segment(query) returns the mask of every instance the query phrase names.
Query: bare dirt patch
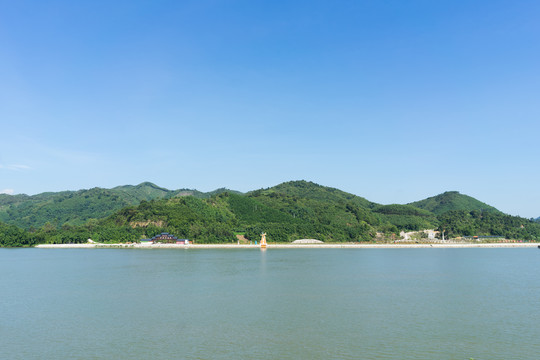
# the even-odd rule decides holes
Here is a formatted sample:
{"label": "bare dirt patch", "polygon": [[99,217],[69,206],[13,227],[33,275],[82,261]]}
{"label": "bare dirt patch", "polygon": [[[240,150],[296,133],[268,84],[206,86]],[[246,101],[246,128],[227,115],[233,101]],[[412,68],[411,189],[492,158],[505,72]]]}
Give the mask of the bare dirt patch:
{"label": "bare dirt patch", "polygon": [[249,240],[243,235],[236,235],[237,238],[240,244],[248,244],[249,242]]}

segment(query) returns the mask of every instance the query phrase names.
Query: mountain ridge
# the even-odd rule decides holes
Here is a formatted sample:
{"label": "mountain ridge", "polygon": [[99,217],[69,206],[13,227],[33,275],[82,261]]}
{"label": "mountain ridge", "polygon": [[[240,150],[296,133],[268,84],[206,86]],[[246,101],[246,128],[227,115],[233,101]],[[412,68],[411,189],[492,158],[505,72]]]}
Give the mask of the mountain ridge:
{"label": "mountain ridge", "polygon": [[34,195],[19,194],[15,195],[0,194],[0,221],[27,229],[32,228],[37,228],[49,223],[56,227],[66,224],[71,225],[80,225],[91,219],[104,218],[125,207],[139,204],[140,202],[188,195],[203,198],[207,198],[227,190],[223,188],[206,193],[191,189],[168,190],[150,182],[144,182],[137,185],[123,185],[108,189],[97,187],[86,189],[39,193]]}
{"label": "mountain ridge", "polygon": [[[207,192],[184,188],[175,190],[170,190],[147,181],[136,185],[122,185],[108,189],[98,187],[73,191],[45,192],[34,195],[19,194],[15,195],[0,194],[0,221],[27,229],[40,227],[48,223],[58,227],[65,225],[80,225],[91,219],[99,219],[104,218],[125,207],[138,205],[143,201],[148,201],[187,196],[192,196],[202,199],[207,199],[226,192],[245,195],[238,191],[222,188]],[[424,224],[424,226],[435,225],[434,218],[419,211],[427,211],[436,216],[452,210],[460,210],[471,211],[476,210],[501,212],[493,207],[469,196],[455,191],[450,191],[407,204],[396,204],[384,205],[375,203],[357,195],[304,180],[295,180],[281,183],[272,187],[249,191],[246,195],[280,208],[290,207],[289,211],[294,217],[303,212],[309,212],[309,206],[319,206],[323,203],[342,204],[335,206],[353,209],[357,216],[368,218],[373,224],[372,213],[384,220],[401,219],[396,223],[414,228]],[[294,211],[294,202],[299,199],[308,199],[302,208],[297,207]]]}
{"label": "mountain ridge", "polygon": [[414,202],[408,204],[431,212],[437,215],[439,215],[452,210],[470,210],[468,211],[477,210],[488,211],[502,213],[501,211],[468,195],[462,194],[457,191],[446,191],[446,192]]}
{"label": "mountain ridge", "polygon": [[95,188],[86,190],[41,194],[37,196],[0,197],[0,246],[30,246],[37,243],[75,243],[86,242],[88,238],[102,242],[137,242],[165,231],[200,243],[237,242],[238,236],[251,241],[258,240],[264,231],[273,242],[288,242],[303,238],[315,238],[327,242],[391,241],[399,239],[401,232],[418,232],[417,237],[427,236],[423,230],[434,229],[440,232],[445,231],[448,237],[473,236],[493,236],[511,239],[540,240],[540,224],[529,219],[506,215],[498,211],[487,211],[487,205],[473,198],[451,191],[428,199],[420,205],[442,213],[440,215],[410,204],[398,204],[382,205],[343,191],[303,180],[280,183],[273,187],[255,190],[245,194],[222,188],[206,193],[188,189],[168,190],[151,183],[123,186],[112,189]]}

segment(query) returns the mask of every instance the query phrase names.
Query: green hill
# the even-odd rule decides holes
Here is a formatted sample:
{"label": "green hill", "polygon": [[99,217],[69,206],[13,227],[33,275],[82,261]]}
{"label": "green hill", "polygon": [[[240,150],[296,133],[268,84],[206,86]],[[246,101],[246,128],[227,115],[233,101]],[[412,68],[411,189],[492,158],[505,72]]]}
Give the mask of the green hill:
{"label": "green hill", "polygon": [[200,193],[200,195],[194,195],[194,196],[205,199],[205,198],[209,198],[213,196],[219,195],[225,193],[240,195],[243,195],[243,193],[238,191],[232,190],[225,188],[221,188],[208,192],[204,193]]}
{"label": "green hill", "polygon": [[124,207],[130,205],[130,202],[114,191],[97,188],[87,190],[69,191],[54,193],[44,193],[32,196],[20,196],[14,199],[0,198],[0,221],[10,224],[16,225],[23,228],[37,228],[49,223],[55,226],[60,226],[64,224],[80,225],[92,218],[107,216]]}
{"label": "green hill", "polygon": [[[358,205],[369,203],[364,199],[330,188],[311,183],[294,182],[272,188],[253,192],[248,195],[239,194],[235,192],[219,191],[207,198],[191,196],[177,196],[166,199],[143,201],[138,205],[125,207],[102,220],[89,222],[82,226],[54,230],[47,233],[41,232],[47,242],[84,241],[89,237],[97,241],[117,242],[122,241],[135,241],[163,232],[173,233],[180,237],[190,238],[196,242],[237,242],[235,234],[242,234],[249,240],[255,241],[260,239],[260,233],[265,231],[271,241],[288,242],[301,238],[316,238],[325,241],[360,241],[371,240],[380,228],[381,220],[375,213]],[[302,191],[289,191],[300,186]]]}
{"label": "green hill", "polygon": [[152,183],[148,182],[144,182],[136,186],[130,185],[119,186],[111,189],[110,190],[116,193],[131,204],[136,204],[143,200],[148,201],[154,199],[168,198],[174,195],[173,191],[160,187]]}
{"label": "green hill", "polygon": [[227,191],[226,189],[219,189],[209,193],[205,193],[192,189],[167,190],[149,182],[145,182],[138,185],[119,186],[111,189],[95,188],[86,190],[55,192],[47,192],[31,196],[25,195],[10,195],[0,194],[0,221],[26,229],[43,227],[47,222],[58,228],[63,225],[81,225],[91,219],[102,219],[125,207],[138,204],[142,201],[170,198],[180,196],[191,196],[199,198],[206,198]]}
{"label": "green hill", "polygon": [[311,182],[302,180],[298,181],[294,181],[286,182],[270,188],[253,191],[247,194],[253,196],[269,195],[273,193],[298,197],[321,201],[336,202],[351,202],[363,208],[371,208],[377,204],[371,202],[364,198],[342,191],[338,189],[324,186]]}
{"label": "green hill", "polygon": [[437,215],[439,215],[452,210],[464,210],[468,211],[479,210],[495,212],[500,213],[500,211],[495,208],[469,196],[461,194],[456,191],[450,191],[426,199],[408,204],[431,212]]}
{"label": "green hill", "polygon": [[314,238],[328,242],[353,242],[395,238],[400,231],[417,231],[436,228],[452,237],[467,236],[500,236],[513,239],[540,240],[540,224],[532,220],[503,214],[494,208],[468,196],[453,191],[406,205],[381,205],[337,189],[305,181],[291,181],[269,188],[257,190],[244,194],[223,188],[207,193],[189,189],[168,190],[147,182],[134,186],[121,186],[111,189],[92,188],[94,189],[32,195],[0,195],[0,246],[30,246],[37,243],[75,243],[86,242],[88,238],[102,242],[136,242],[163,232],[167,232],[201,243],[236,242],[239,234],[252,241],[259,240],[261,232],[266,232],[270,242],[288,242],[303,238]]}
{"label": "green hill", "polygon": [[435,215],[428,211],[409,205],[380,205],[363,198],[334,188],[322,186],[312,182],[302,181],[293,181],[283,183],[271,188],[258,190],[247,194],[271,206],[312,222],[324,223],[347,228],[361,225],[365,228],[360,232],[366,237],[377,231],[395,233],[402,230],[413,231],[423,229],[435,228],[438,223]]}
{"label": "green hill", "polygon": [[[189,238],[197,242],[232,242],[237,240],[235,234],[241,233],[249,240],[255,241],[260,239],[261,232],[267,232],[270,241],[287,242],[302,238],[316,238],[325,241],[355,241],[370,240],[374,235],[380,220],[369,211],[361,208],[351,202],[320,200],[282,194],[270,191],[264,194],[256,192],[247,196],[234,193],[224,192],[205,199],[196,198],[192,196],[172,198],[147,202],[143,201],[140,205],[123,209],[97,224],[90,235],[93,239],[110,241],[112,238],[135,241],[165,231]],[[122,228],[122,234],[115,231]]]}
{"label": "green hill", "polygon": [[358,221],[363,220],[371,224],[377,224],[379,221],[372,213],[370,209],[378,205],[363,198],[337,189],[316,184],[312,182],[302,181],[290,181],[270,188],[257,190],[249,193],[247,195],[273,207],[289,213],[294,217],[304,218],[312,221],[316,218],[320,221],[324,222],[324,217],[328,212],[332,213],[334,209],[350,214],[343,217],[343,224],[349,220],[354,221]]}
{"label": "green hill", "polygon": [[294,229],[282,229],[292,234],[287,239],[295,240],[301,238],[315,238],[325,241],[353,241],[368,240],[374,237],[381,220],[366,207],[375,205],[360,197],[332,188],[304,181],[296,181],[281,184],[272,188],[259,190],[248,193],[248,197],[252,198],[265,205],[288,215],[294,219],[297,225]]}

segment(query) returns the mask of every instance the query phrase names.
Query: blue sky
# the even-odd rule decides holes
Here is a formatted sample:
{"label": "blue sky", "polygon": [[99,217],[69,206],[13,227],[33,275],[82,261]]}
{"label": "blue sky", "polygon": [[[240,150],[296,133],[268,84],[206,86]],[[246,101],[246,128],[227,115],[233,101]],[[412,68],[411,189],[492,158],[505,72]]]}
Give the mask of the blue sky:
{"label": "blue sky", "polygon": [[303,179],[345,190],[379,203],[407,203],[455,189],[512,214],[528,217],[540,216],[539,160],[540,108],[540,69],[539,65],[540,5],[539,1],[275,1],[0,1],[0,192],[33,194],[42,192],[134,184],[149,180],[168,189],[195,188],[206,192],[222,186],[242,191],[272,186],[285,181]]}

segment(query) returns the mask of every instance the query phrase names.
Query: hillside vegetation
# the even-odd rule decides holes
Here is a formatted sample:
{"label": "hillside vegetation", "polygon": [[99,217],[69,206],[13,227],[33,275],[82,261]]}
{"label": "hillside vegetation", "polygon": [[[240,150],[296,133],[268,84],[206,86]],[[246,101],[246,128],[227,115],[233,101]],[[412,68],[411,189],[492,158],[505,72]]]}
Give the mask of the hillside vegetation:
{"label": "hillside vegetation", "polygon": [[400,230],[417,231],[425,229],[437,228],[438,220],[435,214],[429,211],[418,208],[411,205],[405,205],[393,204],[391,205],[379,205],[372,210],[379,215],[382,221],[385,221],[394,225]]}
{"label": "hillside vegetation", "polygon": [[440,225],[440,229],[444,229],[449,237],[466,236],[500,236],[509,239],[536,240],[540,240],[540,224],[532,220],[510,215],[503,214],[499,212],[481,211],[477,210],[472,211],[454,210],[445,213],[439,216]]}
{"label": "hillside vegetation", "polygon": [[470,211],[477,210],[495,212],[500,213],[500,211],[495,208],[469,196],[461,194],[456,191],[451,191],[419,201],[408,204],[425,210],[426,210],[438,215],[445,213],[452,210],[459,210]]}
{"label": "hillside vegetation", "polygon": [[26,195],[17,195],[13,196],[0,194],[0,221],[26,229],[40,228],[46,224],[59,228],[64,225],[81,225],[92,219],[102,219],[125,207],[132,205],[137,205],[142,201],[146,201],[158,199],[165,199],[180,196],[191,196],[199,198],[207,198],[228,190],[224,189],[219,189],[209,193],[205,193],[192,189],[167,190],[149,182],[145,182],[135,186],[130,185],[116,187],[112,189],[95,188],[87,190],[42,193],[37,195],[30,196]]}
{"label": "hillside vegetation", "polygon": [[[237,241],[237,235],[241,235],[249,241],[259,240],[261,232],[266,232],[270,242],[288,242],[303,238],[314,238],[329,242],[361,242],[384,238],[395,239],[401,231],[418,231],[426,229],[444,230],[448,236],[498,236],[515,239],[540,240],[540,224],[532,220],[506,215],[473,198],[454,192],[447,193],[408,205],[381,205],[352,194],[306,181],[292,181],[269,188],[253,191],[246,194],[219,189],[210,194],[187,189],[171,191],[150,183],[106,189],[97,188],[72,192],[50,193],[35,195],[0,196],[0,246],[30,246],[37,243],[81,243],[90,238],[99,242],[135,242],[165,232],[200,243],[231,243]],[[418,204],[423,208],[411,205]]]}

